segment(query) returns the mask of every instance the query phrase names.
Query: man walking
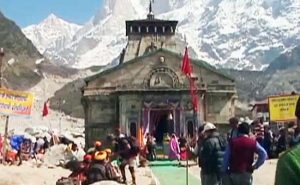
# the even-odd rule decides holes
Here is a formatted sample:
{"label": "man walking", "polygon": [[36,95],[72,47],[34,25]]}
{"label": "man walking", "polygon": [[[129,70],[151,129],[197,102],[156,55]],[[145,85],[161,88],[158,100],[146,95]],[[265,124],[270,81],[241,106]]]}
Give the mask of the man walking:
{"label": "man walking", "polygon": [[120,169],[121,171],[123,181],[122,182],[123,184],[127,184],[126,176],[125,172],[125,168],[128,164],[129,168],[129,170],[131,174],[132,180],[132,184],[135,185],[136,185],[135,167],[136,165],[136,157],[137,157],[139,153],[139,148],[136,139],[133,137],[122,137],[124,138],[119,138],[118,143],[118,148],[117,152],[119,155],[121,159]]}
{"label": "man walking", "polygon": [[[235,185],[252,185],[252,174],[254,170],[259,168],[263,164],[267,158],[267,153],[263,148],[256,140],[249,138],[250,128],[249,123],[244,122],[239,125],[238,129],[239,135],[237,138],[232,139],[226,149],[224,157],[223,172],[229,175],[224,177],[224,184]],[[259,157],[253,166],[254,158],[254,154],[257,153]]]}
{"label": "man walking", "polygon": [[203,131],[205,135],[205,138],[202,144],[202,147],[200,151],[200,159],[199,163],[201,167],[201,179],[202,185],[220,185],[221,183],[221,171],[224,152],[224,151],[226,147],[226,143],[225,139],[221,139],[220,134],[218,133],[216,128],[214,124],[210,123],[206,123]]}

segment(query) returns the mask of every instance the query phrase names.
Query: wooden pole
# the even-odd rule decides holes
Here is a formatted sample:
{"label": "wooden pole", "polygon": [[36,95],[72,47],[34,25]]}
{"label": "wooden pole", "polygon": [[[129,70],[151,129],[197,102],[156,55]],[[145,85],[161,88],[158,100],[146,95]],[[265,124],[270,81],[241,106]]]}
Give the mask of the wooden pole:
{"label": "wooden pole", "polygon": [[[2,162],[5,162],[6,158],[7,150],[8,147],[7,146],[8,130],[9,117],[7,114],[5,117],[6,120],[5,123],[4,142],[3,140],[3,158]],[[4,54],[5,56],[4,49],[2,48],[0,48],[0,88],[3,88],[3,60]]]}
{"label": "wooden pole", "polygon": [[[186,157],[186,185],[190,184],[189,183],[188,176],[188,167],[189,169],[188,162],[188,156],[187,156]],[[186,155],[187,155],[187,149],[186,150]]]}
{"label": "wooden pole", "polygon": [[4,49],[3,48],[0,48],[0,88],[4,87],[3,86],[3,60],[4,54],[5,56]]}
{"label": "wooden pole", "polygon": [[8,149],[7,145],[8,144],[7,142],[8,134],[8,130],[9,116],[4,116],[6,117],[5,128],[4,138],[3,145],[3,162],[5,162],[7,153],[7,147]]}

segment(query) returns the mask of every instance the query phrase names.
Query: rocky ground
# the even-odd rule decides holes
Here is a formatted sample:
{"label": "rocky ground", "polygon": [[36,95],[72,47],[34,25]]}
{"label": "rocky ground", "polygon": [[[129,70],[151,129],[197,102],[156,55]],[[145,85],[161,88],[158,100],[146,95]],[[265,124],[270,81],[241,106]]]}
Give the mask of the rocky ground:
{"label": "rocky ground", "polygon": [[[6,166],[0,165],[0,185],[54,185],[57,179],[61,177],[65,177],[69,175],[70,171],[59,167],[49,168],[46,166],[37,167],[34,163],[26,163],[20,166]],[[254,181],[253,185],[273,185],[274,183],[277,160],[269,160],[258,170],[254,172]],[[148,168],[137,168],[137,185],[155,185],[155,180],[152,176],[151,170]],[[199,173],[200,175],[200,169],[196,166],[194,166],[189,169],[191,174],[200,179]],[[117,183],[111,182],[106,182],[105,185],[113,185]],[[130,182],[129,170],[127,171],[128,178]]]}
{"label": "rocky ground", "polygon": [[[253,185],[274,185],[276,167],[277,163],[277,160],[268,160],[263,166],[254,172],[254,174]],[[190,172],[198,178],[200,178],[200,170],[198,166],[194,166],[190,168]]]}
{"label": "rocky ground", "polygon": [[[70,173],[70,171],[59,167],[56,167],[52,169],[45,166],[38,167],[34,165],[28,163],[20,166],[6,166],[0,165],[0,185],[54,185],[59,178],[68,176]],[[150,168],[137,168],[137,185],[149,185],[153,184],[151,174]],[[117,183],[111,182],[107,182],[103,184],[110,185],[114,185]],[[129,181],[132,179],[128,176]],[[129,175],[129,171],[127,171],[127,175]]]}

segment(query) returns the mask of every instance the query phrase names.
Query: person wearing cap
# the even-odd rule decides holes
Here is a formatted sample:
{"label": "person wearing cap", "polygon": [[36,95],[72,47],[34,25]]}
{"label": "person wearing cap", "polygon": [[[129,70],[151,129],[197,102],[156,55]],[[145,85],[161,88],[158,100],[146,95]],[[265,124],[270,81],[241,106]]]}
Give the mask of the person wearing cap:
{"label": "person wearing cap", "polygon": [[92,155],[93,158],[95,156],[93,155],[97,152],[102,150],[102,145],[101,141],[95,141],[94,143],[94,147],[89,148],[87,152],[88,154]]}
{"label": "person wearing cap", "polygon": [[105,165],[105,161],[107,157],[107,153],[104,151],[99,151],[95,152],[94,158],[90,167],[88,171],[88,173],[87,180],[88,184],[93,184],[93,183],[105,180],[109,180],[109,175]]}
{"label": "person wearing cap", "polygon": [[[250,129],[250,125],[244,121],[243,123],[239,124],[238,130],[239,136],[231,140],[229,144],[226,148],[224,156],[224,161],[222,169],[223,175],[224,173],[223,180],[223,184],[236,185],[251,185],[253,180],[252,179],[252,175],[253,171],[257,169],[264,163],[267,158],[267,154],[263,147],[259,144],[256,140],[249,137]],[[253,165],[254,159],[254,154],[258,154],[258,159]]]}
{"label": "person wearing cap", "polygon": [[[288,151],[281,155],[278,161],[276,171],[275,181],[275,185],[300,185],[300,179],[299,181],[300,171],[300,145],[299,143],[292,147],[289,151]],[[300,129],[300,97],[297,102],[296,107],[295,115],[297,119],[297,124]]]}
{"label": "person wearing cap", "polygon": [[201,179],[202,185],[217,185],[221,184],[221,170],[224,152],[226,145],[226,139],[222,139],[220,135],[217,130],[215,125],[211,123],[206,123],[204,126],[203,132],[205,136],[205,138],[202,144],[202,146],[200,150],[200,156],[201,175]]}
{"label": "person wearing cap", "polygon": [[75,168],[69,176],[69,178],[74,178],[82,182],[82,184],[88,183],[85,181],[87,181],[88,171],[92,160],[92,156],[88,154],[86,154],[85,156],[84,154],[83,160],[82,162],[78,162],[78,163]]}

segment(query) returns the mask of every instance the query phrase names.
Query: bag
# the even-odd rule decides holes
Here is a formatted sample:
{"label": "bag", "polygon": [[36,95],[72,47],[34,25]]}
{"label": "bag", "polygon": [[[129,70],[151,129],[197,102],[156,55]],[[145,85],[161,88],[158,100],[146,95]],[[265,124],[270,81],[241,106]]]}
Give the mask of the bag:
{"label": "bag", "polygon": [[131,149],[129,150],[132,152],[130,152],[133,156],[137,156],[140,152],[140,148],[136,140],[131,138],[129,138],[128,141],[130,145]]}
{"label": "bag", "polygon": [[[119,142],[119,147],[123,156],[121,154],[121,157],[126,157],[124,158],[131,156],[137,156],[140,152],[140,148],[136,140],[136,139],[129,137],[125,138],[121,138]],[[127,145],[128,144],[130,145],[130,149],[128,151],[128,148],[124,145]]]}
{"label": "bag", "polygon": [[119,167],[114,165],[111,163],[107,163],[106,166],[106,168],[108,175],[109,180],[115,180],[117,181],[121,179],[121,173]]}
{"label": "bag", "polygon": [[108,175],[106,166],[101,164],[92,164],[92,165],[89,170],[88,173],[88,179],[89,183],[92,183],[103,180],[108,180]]}

